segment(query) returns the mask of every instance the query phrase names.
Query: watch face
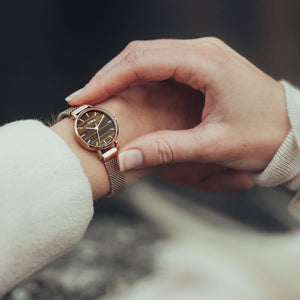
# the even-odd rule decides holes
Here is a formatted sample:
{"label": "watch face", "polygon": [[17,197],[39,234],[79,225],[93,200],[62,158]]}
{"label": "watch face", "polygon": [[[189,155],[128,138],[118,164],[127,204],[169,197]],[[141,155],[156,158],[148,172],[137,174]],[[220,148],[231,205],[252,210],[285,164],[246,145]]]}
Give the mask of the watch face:
{"label": "watch face", "polygon": [[101,109],[97,108],[89,108],[80,113],[75,123],[75,130],[77,135],[87,148],[104,149],[108,147],[116,140],[118,133],[118,129],[117,124],[113,117],[107,112]]}

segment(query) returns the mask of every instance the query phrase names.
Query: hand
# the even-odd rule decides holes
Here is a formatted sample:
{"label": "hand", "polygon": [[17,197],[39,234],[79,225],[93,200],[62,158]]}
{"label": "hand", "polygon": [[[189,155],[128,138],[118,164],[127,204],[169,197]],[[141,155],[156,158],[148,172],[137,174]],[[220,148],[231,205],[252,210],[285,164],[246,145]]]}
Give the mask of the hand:
{"label": "hand", "polygon": [[[174,130],[178,131],[193,128],[201,122],[201,115],[204,101],[203,94],[174,81],[163,81],[165,82],[145,83],[133,85],[129,88],[107,101],[97,104],[98,105],[113,111],[118,118],[120,125],[120,142],[121,148],[126,142],[158,130]],[[144,173],[149,171],[164,180],[177,184],[189,186],[211,192],[237,192],[244,191],[252,187],[253,183],[245,173],[232,170],[212,164],[190,163],[180,163],[143,170]]]}
{"label": "hand", "polygon": [[[98,104],[103,107],[103,105],[113,105],[113,110],[121,123],[120,129],[123,134],[120,138],[120,143],[121,147],[128,141],[140,136],[159,130],[174,130],[178,131],[196,127],[201,121],[201,117],[204,101],[203,94],[182,84],[179,84],[174,81],[166,81],[162,82],[137,84],[118,94],[116,99],[111,100]],[[240,192],[248,189],[254,185],[245,172],[240,172],[232,170],[212,164],[207,164],[182,163],[178,164],[169,164],[165,166],[147,169],[147,172],[151,172],[162,179],[174,183],[189,186],[211,192]],[[122,128],[126,128],[127,134],[126,140],[123,139],[124,131]]]}
{"label": "hand", "polygon": [[158,81],[172,78],[202,92],[205,96],[205,105],[201,115],[202,121],[195,128],[179,131],[166,130],[155,132],[131,141],[121,149],[120,160],[122,167],[126,170],[175,162],[189,162],[214,163],[229,168],[238,170],[259,171],[265,168],[274,155],[290,129],[285,104],[283,87],[276,81],[265,74],[222,42],[214,38],[205,38],[193,40],[162,40],[132,43],[126,49],[99,71],[96,75],[79,94],[69,100],[72,105],[88,102],[98,102],[138,81]]}

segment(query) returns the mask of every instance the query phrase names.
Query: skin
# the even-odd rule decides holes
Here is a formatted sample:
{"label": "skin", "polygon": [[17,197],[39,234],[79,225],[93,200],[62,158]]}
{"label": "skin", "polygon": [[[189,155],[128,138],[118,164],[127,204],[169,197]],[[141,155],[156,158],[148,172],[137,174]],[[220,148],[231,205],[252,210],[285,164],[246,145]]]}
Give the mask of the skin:
{"label": "skin", "polygon": [[[118,140],[121,147],[130,141],[143,135],[163,129],[172,130],[183,130],[195,127],[201,121],[200,118],[203,106],[203,98],[202,94],[190,88],[171,81],[168,82],[136,84],[116,95],[109,98],[109,100],[95,105],[108,111],[117,118],[120,130]],[[64,139],[78,157],[89,180],[93,193],[94,201],[109,192],[109,183],[107,174],[104,165],[98,158],[95,152],[85,150],[75,139],[73,131],[75,121],[69,118],[65,118],[51,128]],[[196,170],[193,166],[188,164],[170,166],[167,170],[163,167],[153,168],[144,168],[139,170],[126,172],[127,184],[147,173],[152,172],[159,174],[163,178],[176,183],[184,173],[173,172],[179,169],[183,168],[185,173],[193,172],[197,186],[209,187],[213,185],[209,180],[215,181],[214,177],[225,172],[225,168],[214,165],[199,165]],[[245,174],[245,180],[241,185],[239,182],[239,189],[247,189],[253,184]],[[223,189],[233,190],[237,189],[236,184],[233,180],[232,182],[223,184]],[[173,175],[178,173],[178,177]],[[182,101],[184,96],[185,102]]]}
{"label": "skin", "polygon": [[[233,173],[244,181],[243,172],[239,174],[231,170],[261,172],[269,163],[290,130],[290,125],[285,104],[284,90],[281,84],[264,73],[217,38],[202,38],[193,40],[160,40],[132,42],[117,56],[101,69],[84,88],[81,92],[70,97],[69,104],[74,105],[100,102],[136,82],[160,81],[170,79],[177,81],[203,93],[205,97],[204,107],[201,113],[201,121],[192,129],[178,131],[168,130],[162,130],[151,133],[130,141],[120,149],[122,154],[131,149],[138,149],[142,154],[142,163],[133,167],[140,168],[177,163],[196,163],[201,169],[203,164],[215,164],[230,170],[224,177],[222,181],[227,177],[229,182]],[[125,169],[132,168],[124,162]],[[192,181],[194,176],[189,176],[188,180]],[[186,177],[181,182],[185,184]]]}

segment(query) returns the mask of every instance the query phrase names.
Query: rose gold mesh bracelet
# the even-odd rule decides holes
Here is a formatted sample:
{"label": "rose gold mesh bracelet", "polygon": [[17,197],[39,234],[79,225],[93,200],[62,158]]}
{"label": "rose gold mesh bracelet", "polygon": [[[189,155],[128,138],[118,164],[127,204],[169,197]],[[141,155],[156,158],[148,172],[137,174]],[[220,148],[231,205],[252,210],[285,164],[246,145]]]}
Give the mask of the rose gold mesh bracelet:
{"label": "rose gold mesh bracelet", "polygon": [[[117,156],[114,157],[105,161],[103,161],[107,172],[109,177],[110,186],[110,190],[108,194],[105,196],[110,197],[116,194],[122,190],[123,190],[126,184],[125,173],[120,171],[118,164],[117,157]],[[69,108],[62,112],[58,115],[57,121],[60,121],[66,117],[72,117],[72,112],[74,112],[77,108],[78,110],[78,106],[74,106]]]}

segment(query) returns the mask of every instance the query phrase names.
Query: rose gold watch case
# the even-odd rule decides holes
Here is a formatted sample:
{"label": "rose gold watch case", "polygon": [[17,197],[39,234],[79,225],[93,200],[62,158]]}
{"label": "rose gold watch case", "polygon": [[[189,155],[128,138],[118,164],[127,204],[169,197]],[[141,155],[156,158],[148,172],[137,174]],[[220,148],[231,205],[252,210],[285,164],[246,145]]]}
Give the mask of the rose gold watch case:
{"label": "rose gold watch case", "polygon": [[[98,156],[104,150],[108,150],[111,148],[116,147],[118,148],[117,138],[119,133],[119,129],[116,118],[111,115],[110,113],[103,109],[94,107],[90,107],[83,110],[77,115],[76,116],[74,127],[75,135],[76,139],[79,143],[81,145],[86,149],[92,151],[98,151]],[[111,120],[112,121],[115,128],[115,135],[113,140],[106,146],[105,147],[101,146],[96,146],[90,145],[81,138],[77,128],[77,123],[81,116],[90,111],[98,111],[108,116]]]}

